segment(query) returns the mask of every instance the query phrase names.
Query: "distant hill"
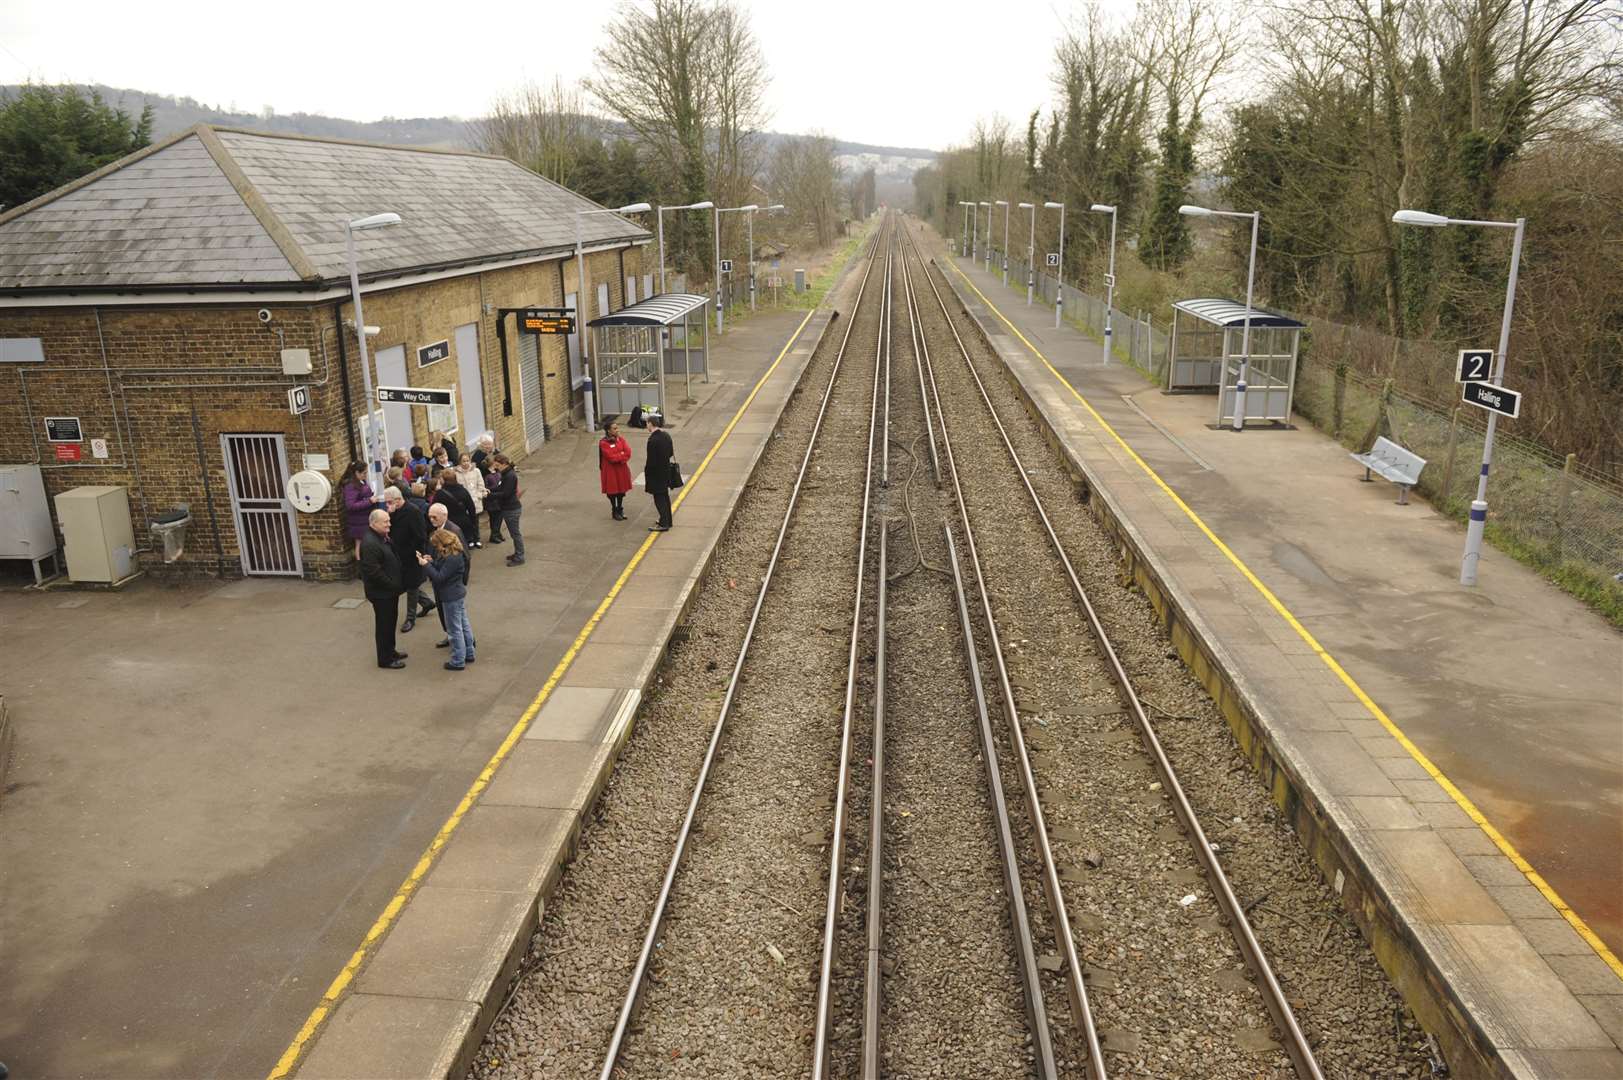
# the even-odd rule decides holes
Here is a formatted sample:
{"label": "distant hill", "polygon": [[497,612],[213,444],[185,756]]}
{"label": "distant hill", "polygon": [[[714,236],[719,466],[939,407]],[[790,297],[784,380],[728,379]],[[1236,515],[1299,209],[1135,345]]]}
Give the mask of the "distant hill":
{"label": "distant hill", "polygon": [[[387,118],[369,123],[309,113],[279,114],[269,107],[257,112],[239,112],[234,105],[207,104],[189,97],[175,97],[97,84],[81,87],[99,92],[105,101],[137,117],[147,104],[153,108],[153,136],[156,141],[200,122],[288,134],[426,147],[467,149],[474,145],[472,122],[458,117]],[[910,177],[914,170],[936,159],[936,151],[836,141],[836,152],[845,171],[855,172],[872,165],[881,178]],[[0,86],[0,94],[14,93],[20,86]],[[786,136],[767,132],[769,143]]]}

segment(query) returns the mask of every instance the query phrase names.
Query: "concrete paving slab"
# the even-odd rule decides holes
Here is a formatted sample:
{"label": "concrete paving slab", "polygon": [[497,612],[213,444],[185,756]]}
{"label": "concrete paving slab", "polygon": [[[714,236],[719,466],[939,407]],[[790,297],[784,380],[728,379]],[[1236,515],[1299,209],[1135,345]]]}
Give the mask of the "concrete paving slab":
{"label": "concrete paving slab", "polygon": [[429,884],[419,888],[393,928],[355,984],[359,993],[409,998],[428,998],[482,1003],[506,962],[510,944],[535,922],[533,894],[444,887]]}
{"label": "concrete paving slab", "polygon": [[1505,1056],[1506,1065],[1515,1071],[1514,1075],[1548,1077],[1554,1080],[1623,1080],[1623,1054],[1613,1050],[1579,1050],[1575,1051],[1509,1051]]}
{"label": "concrete paving slab", "polygon": [[1579,995],[1579,1000],[1611,1038],[1614,1042],[1623,1043],[1623,994],[1587,995]]}
{"label": "concrete paving slab", "polygon": [[299,1069],[300,1080],[356,1080],[361,1077],[388,1078],[459,1076],[467,1067],[461,1059],[465,1037],[480,1009],[477,1005],[466,1002],[353,994],[343,1001],[327,1024],[320,1042],[312,1049]]}
{"label": "concrete paving slab", "polygon": [[594,788],[599,781],[599,759],[607,755],[600,744],[537,739],[523,740],[511,753],[483,797],[485,804],[552,808],[579,811],[589,803]]}
{"label": "concrete paving slab", "polygon": [[1617,1049],[1611,1040],[1565,986],[1562,979],[1513,926],[1455,925],[1446,929],[1460,962],[1472,975],[1471,985],[1464,987],[1461,992],[1481,994],[1488,999],[1476,1013],[1496,1045],[1509,1049]]}
{"label": "concrete paving slab", "polygon": [[1510,918],[1437,836],[1429,830],[1401,830],[1397,831],[1371,831],[1363,835],[1372,843],[1377,878],[1388,886],[1398,903],[1413,913],[1414,921],[1432,924],[1510,924]]}
{"label": "concrete paving slab", "polygon": [[596,743],[602,741],[618,709],[632,691],[620,687],[559,686],[552,693],[524,735],[524,739],[534,739]]}
{"label": "concrete paving slab", "polygon": [[576,822],[572,814],[560,809],[494,805],[482,802],[470,810],[458,832],[458,843],[450,845],[435,865],[429,880],[430,885],[451,890],[477,889],[534,896],[541,894],[566,854]]}

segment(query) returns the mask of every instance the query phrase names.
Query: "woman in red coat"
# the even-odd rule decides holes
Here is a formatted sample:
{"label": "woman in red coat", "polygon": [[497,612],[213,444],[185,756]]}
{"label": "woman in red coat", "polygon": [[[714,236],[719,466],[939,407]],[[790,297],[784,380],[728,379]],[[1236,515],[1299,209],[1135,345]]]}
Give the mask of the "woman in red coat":
{"label": "woman in red coat", "polygon": [[611,419],[605,423],[605,436],[599,441],[601,490],[609,499],[613,520],[626,520],[623,508],[624,495],[632,488],[632,479],[628,464],[631,457],[631,449],[628,441],[620,434],[618,420]]}

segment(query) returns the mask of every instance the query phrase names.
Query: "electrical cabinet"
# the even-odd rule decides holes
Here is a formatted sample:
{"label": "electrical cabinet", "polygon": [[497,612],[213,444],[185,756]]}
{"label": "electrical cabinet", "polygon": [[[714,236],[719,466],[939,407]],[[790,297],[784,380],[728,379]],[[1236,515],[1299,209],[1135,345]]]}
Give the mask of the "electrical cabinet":
{"label": "electrical cabinet", "polygon": [[39,465],[0,465],[0,559],[27,559],[34,565],[36,581],[39,579],[39,563],[55,554],[57,545],[42,474]]}
{"label": "electrical cabinet", "polygon": [[77,582],[116,582],[130,576],[133,569],[135,546],[127,490],[117,486],[84,486],[63,492],[54,498],[62,533],[69,578]]}

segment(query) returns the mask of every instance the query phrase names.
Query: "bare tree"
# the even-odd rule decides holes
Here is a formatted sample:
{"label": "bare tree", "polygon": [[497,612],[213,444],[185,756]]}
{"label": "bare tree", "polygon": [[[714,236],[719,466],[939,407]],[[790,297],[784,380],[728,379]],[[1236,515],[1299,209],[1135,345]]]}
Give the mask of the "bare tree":
{"label": "bare tree", "polygon": [[835,153],[835,141],[827,135],[813,134],[805,136],[784,138],[776,147],[768,172],[768,184],[775,198],[786,204],[792,220],[809,235],[817,247],[828,246],[835,237],[838,224],[838,169]]}
{"label": "bare tree", "polygon": [[473,125],[476,145],[483,152],[504,156],[566,187],[575,187],[576,172],[591,143],[601,140],[601,125],[591,113],[582,92],[557,78],[547,88],[528,82],[512,92],[498,97],[492,104],[490,114]]}

